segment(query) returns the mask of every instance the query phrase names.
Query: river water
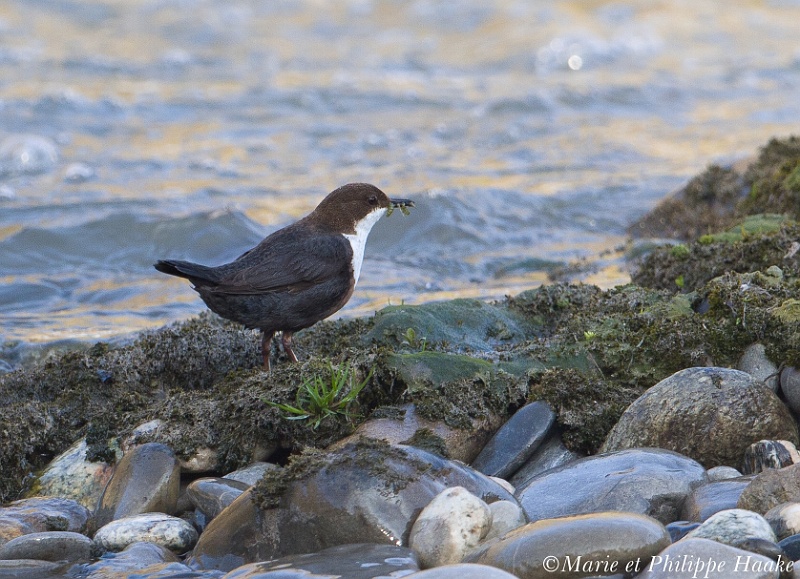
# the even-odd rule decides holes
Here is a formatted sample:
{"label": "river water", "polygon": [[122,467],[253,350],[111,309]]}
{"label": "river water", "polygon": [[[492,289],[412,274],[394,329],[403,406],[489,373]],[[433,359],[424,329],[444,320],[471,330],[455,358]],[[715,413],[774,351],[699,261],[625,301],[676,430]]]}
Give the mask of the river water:
{"label": "river water", "polygon": [[113,339],[194,315],[205,308],[187,282],[161,275],[151,267],[156,258],[173,257],[214,265],[235,257],[272,231],[309,212],[328,191],[346,182],[369,181],[393,196],[414,198],[418,205],[407,218],[396,212],[373,229],[358,288],[341,315],[368,314],[390,303],[418,303],[461,296],[497,298],[545,283],[550,270],[581,261],[576,279],[609,287],[629,280],[621,250],[626,226],[711,162],[726,163],[755,153],[770,137],[800,133],[800,0],[720,4],[715,0],[603,2],[599,1],[437,0],[261,1],[221,0],[4,0],[0,6],[0,372],[46,344]]}

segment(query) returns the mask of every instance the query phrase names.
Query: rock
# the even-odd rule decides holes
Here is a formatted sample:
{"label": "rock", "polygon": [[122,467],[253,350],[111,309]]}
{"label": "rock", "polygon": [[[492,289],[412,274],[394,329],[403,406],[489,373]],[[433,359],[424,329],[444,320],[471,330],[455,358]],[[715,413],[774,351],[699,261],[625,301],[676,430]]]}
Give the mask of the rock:
{"label": "rock", "polygon": [[66,531],[80,533],[86,532],[90,515],[89,511],[83,506],[73,500],[56,497],[33,497],[13,502],[4,507],[0,508],[0,543],[26,533],[53,531]]}
{"label": "rock", "polygon": [[796,502],[783,503],[772,508],[764,514],[764,518],[768,521],[779,541],[796,534],[800,533],[800,503]]}
{"label": "rock", "polygon": [[779,504],[787,502],[800,502],[800,463],[780,469],[768,469],[757,475],[744,490],[740,496],[737,507],[763,514]]}
{"label": "rock", "polygon": [[187,493],[194,507],[201,511],[207,522],[211,520],[249,488],[248,484],[229,479],[209,477],[198,479],[189,484],[187,488]]}
{"label": "rock", "polygon": [[657,447],[678,451],[708,467],[736,464],[752,442],[762,439],[785,439],[796,443],[798,439],[797,425],[787,408],[772,391],[750,375],[740,371],[723,368],[703,367],[682,370],[656,384],[630,405],[608,435],[602,450],[609,451],[635,447]]}
{"label": "rock", "polygon": [[468,550],[475,547],[488,532],[492,523],[492,515],[488,505],[462,487],[452,487],[441,492],[423,509],[412,526],[408,542],[409,546],[418,556],[422,569],[460,562]]}
{"label": "rock", "polygon": [[587,577],[635,571],[636,560],[645,562],[670,544],[670,538],[665,528],[657,521],[649,517],[630,513],[604,512],[553,519],[540,520],[521,527],[469,558],[471,562],[498,567],[523,579],[558,576],[567,577]]}
{"label": "rock", "polygon": [[98,529],[114,520],[133,515],[150,512],[174,513],[180,488],[180,471],[177,459],[171,449],[160,443],[146,443],[131,450],[121,459],[110,482],[104,492],[95,514],[95,524]]}
{"label": "rock", "polygon": [[664,523],[676,520],[686,497],[693,488],[705,481],[705,469],[695,461],[672,451],[657,449],[631,449],[586,457],[536,476],[525,486],[518,489],[516,495],[530,521],[562,516],[614,510],[649,515]]}
{"label": "rock", "polygon": [[192,569],[218,569],[226,571],[254,562],[278,558],[280,537],[278,526],[282,511],[278,509],[260,509],[253,500],[254,489],[251,487],[241,495],[226,509],[219,514],[204,530],[187,562]]}
{"label": "rock", "polygon": [[707,471],[707,476],[709,481],[715,481],[738,478],[743,474],[733,467],[725,466],[718,466],[712,468]]}
{"label": "rock", "polygon": [[242,469],[237,470],[227,474],[222,477],[224,479],[228,479],[244,483],[250,486],[255,485],[263,476],[265,472],[272,470],[277,470],[281,469],[278,465],[266,462],[256,462]]}
{"label": "rock", "polygon": [[31,559],[55,562],[66,561],[72,562],[87,561],[91,558],[93,544],[92,540],[82,534],[68,531],[51,531],[26,534],[11,540],[0,547],[0,560],[7,559]]}
{"label": "rock", "polygon": [[745,349],[737,364],[737,369],[747,373],[757,380],[762,382],[774,392],[777,392],[779,385],[779,369],[766,355],[764,345],[759,343],[753,343]]}
{"label": "rock", "polygon": [[210,472],[216,469],[218,464],[217,450],[206,447],[202,447],[194,450],[193,454],[187,458],[179,460],[179,466],[182,472],[189,473],[205,473]]}
{"label": "rock", "polygon": [[516,579],[516,576],[510,574],[500,569],[484,565],[465,563],[460,564],[446,565],[422,571],[405,576],[406,579]]}
{"label": "rock", "polygon": [[359,425],[355,432],[330,446],[328,450],[334,450],[356,442],[363,437],[384,441],[390,444],[402,444],[415,446],[424,450],[433,451],[444,457],[468,463],[474,459],[491,435],[500,425],[500,419],[494,416],[481,420],[473,419],[469,428],[465,429],[450,427],[442,421],[431,420],[420,416],[415,404],[406,404],[395,409],[392,416],[371,418]]}
{"label": "rock", "polygon": [[800,560],[800,534],[795,534],[780,540],[778,544],[792,561],[796,561]]}
{"label": "rock", "polygon": [[0,516],[0,545],[4,544],[9,541],[15,538],[23,535],[32,533],[37,531],[32,525],[14,518]]}
{"label": "rock", "polygon": [[714,514],[722,510],[733,509],[737,507],[738,500],[743,491],[750,482],[749,478],[740,478],[706,483],[697,487],[688,495],[681,512],[681,518],[690,521],[704,521]]}
{"label": "rock", "polygon": [[790,366],[786,366],[781,370],[779,378],[780,388],[784,395],[790,408],[796,413],[800,413],[800,372],[797,368]]}
{"label": "rock", "polygon": [[0,579],[62,579],[66,571],[61,564],[53,562],[24,559],[18,560],[0,560]]}
{"label": "rock", "polygon": [[412,524],[419,513],[438,494],[449,487],[461,486],[486,502],[515,499],[494,481],[462,464],[444,459],[414,447],[389,445],[378,441],[365,440],[333,452],[312,452],[300,456],[272,480],[266,477],[253,489],[246,491],[207,526],[193,552],[190,563],[193,568],[231,569],[244,564],[292,554],[316,552],[332,546],[356,542],[407,544]]}
{"label": "rock", "polygon": [[156,565],[167,563],[178,563],[178,558],[174,553],[162,546],[149,542],[138,542],[128,546],[122,551],[118,553],[107,553],[99,560],[89,565],[82,566],[80,576],[89,579],[129,579],[127,574],[136,572],[136,579],[143,577],[138,572]]}
{"label": "rock", "polygon": [[501,538],[507,533],[524,525],[528,522],[524,512],[518,503],[504,500],[494,502],[488,505],[492,515],[492,522],[489,531],[484,539],[487,542],[494,538]]}
{"label": "rock", "polygon": [[94,536],[94,541],[102,551],[118,552],[123,550],[134,543],[145,542],[153,543],[177,553],[183,553],[189,550],[197,542],[198,536],[197,531],[188,523],[182,519],[161,513],[146,513],[133,515],[112,521],[99,529]]}
{"label": "rock", "polygon": [[406,577],[419,569],[415,554],[410,549],[393,545],[365,544],[349,544],[333,547],[316,553],[288,556],[265,562],[252,563],[239,567],[225,575],[225,579],[256,579],[274,577],[295,577],[299,579],[305,577],[345,577],[349,579],[371,579],[377,577]]}
{"label": "rock", "polygon": [[779,440],[762,440],[749,445],[744,454],[742,472],[746,475],[759,473],[768,468],[777,469],[785,467],[800,462],[800,456],[794,444],[789,441]]}
{"label": "rock", "polygon": [[693,530],[699,527],[701,523],[696,521],[675,521],[666,525],[666,528],[670,535],[672,542],[676,542],[684,537]]}
{"label": "rock", "polygon": [[515,487],[511,483],[504,479],[498,477],[490,476],[489,478],[505,489],[508,492],[513,495],[516,491]]}
{"label": "rock", "polygon": [[377,342],[398,349],[409,347],[416,350],[419,344],[408,344],[408,330],[412,329],[417,341],[424,341],[431,344],[445,342],[478,351],[490,351],[505,343],[527,338],[535,328],[525,317],[510,309],[498,307],[481,300],[471,299],[456,299],[448,301],[430,303],[417,306],[407,305],[385,307],[374,315],[374,326],[364,337],[363,341],[368,344]]}
{"label": "rock", "polygon": [[555,421],[555,415],[546,402],[537,401],[528,404],[519,409],[495,434],[472,463],[472,467],[486,475],[507,478],[514,474],[531,456],[548,434]]}
{"label": "rock", "polygon": [[552,428],[546,440],[542,442],[532,455],[517,471],[509,481],[518,488],[524,485],[535,476],[541,473],[577,460],[583,456],[566,448],[562,440],[561,429],[556,426]]}
{"label": "rock", "polygon": [[103,461],[94,462],[87,460],[87,444],[85,439],[81,439],[63,453],[54,459],[46,466],[34,485],[35,496],[55,496],[72,499],[89,509],[95,509],[100,498],[113,473],[113,466]]}
{"label": "rock", "polygon": [[637,576],[637,579],[696,579],[700,577],[711,579],[776,579],[778,575],[778,563],[766,557],[703,538],[686,538],[671,545],[654,557],[644,568],[644,572]]}
{"label": "rock", "polygon": [[714,514],[687,535],[687,538],[703,538],[729,545],[734,545],[747,538],[759,538],[769,541],[776,542],[775,534],[766,519],[757,513],[741,509],[728,509]]}
{"label": "rock", "polygon": [[[787,554],[777,543],[759,538],[746,538],[730,546],[763,556],[781,564],[781,567],[789,567],[789,562],[794,563]],[[781,569],[780,579],[794,579],[793,569]]]}

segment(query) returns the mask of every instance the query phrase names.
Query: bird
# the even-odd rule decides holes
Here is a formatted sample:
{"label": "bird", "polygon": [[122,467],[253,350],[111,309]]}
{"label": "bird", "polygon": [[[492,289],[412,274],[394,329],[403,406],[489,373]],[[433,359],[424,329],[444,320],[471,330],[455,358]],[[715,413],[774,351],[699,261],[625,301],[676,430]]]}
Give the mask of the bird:
{"label": "bird", "polygon": [[408,199],[390,198],[376,186],[365,183],[350,183],[337,188],[326,196],[311,213],[294,223],[274,232],[230,263],[214,266],[208,266],[181,260],[169,259],[159,260],[153,265],[159,272],[187,279],[210,310],[225,318],[261,332],[261,350],[263,366],[269,372],[272,340],[279,331],[284,352],[293,363],[299,361],[292,348],[293,335],[338,311],[349,301],[360,276],[367,238],[372,228],[381,217],[398,207],[405,215],[415,203]]}

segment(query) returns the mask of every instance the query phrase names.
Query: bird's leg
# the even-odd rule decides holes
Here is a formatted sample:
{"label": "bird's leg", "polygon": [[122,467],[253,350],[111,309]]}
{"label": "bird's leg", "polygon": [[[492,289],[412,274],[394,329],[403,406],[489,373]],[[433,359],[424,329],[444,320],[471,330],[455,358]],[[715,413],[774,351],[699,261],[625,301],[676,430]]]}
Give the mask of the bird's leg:
{"label": "bird's leg", "polygon": [[293,332],[284,331],[282,334],[282,344],[285,352],[292,362],[298,362],[298,359],[294,352],[293,353],[292,344]]}
{"label": "bird's leg", "polygon": [[262,356],[264,369],[268,371],[270,370],[270,365],[271,345],[274,332],[269,332],[262,330],[261,347]]}

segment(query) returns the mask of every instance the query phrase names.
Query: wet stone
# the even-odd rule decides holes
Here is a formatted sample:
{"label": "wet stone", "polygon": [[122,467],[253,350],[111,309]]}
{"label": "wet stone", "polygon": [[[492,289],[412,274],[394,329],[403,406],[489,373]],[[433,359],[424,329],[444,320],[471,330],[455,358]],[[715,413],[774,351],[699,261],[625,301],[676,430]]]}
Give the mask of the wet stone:
{"label": "wet stone", "polygon": [[688,534],[686,538],[705,538],[729,545],[735,545],[746,539],[755,538],[776,542],[776,536],[766,519],[757,513],[741,509],[729,509],[713,515],[699,526]]}
{"label": "wet stone", "polygon": [[774,579],[778,577],[776,562],[766,557],[710,540],[702,538],[687,538],[673,544],[654,557],[645,567],[644,573],[638,575],[636,579],[696,579],[700,577],[711,579]]}
{"label": "wet stone", "polygon": [[80,566],[80,576],[89,579],[127,579],[129,573],[138,572],[151,566],[166,563],[178,563],[178,557],[165,547],[149,542],[132,543],[119,553],[107,553],[95,563]]}
{"label": "wet stone", "polygon": [[195,508],[202,512],[207,521],[211,520],[243,493],[250,486],[245,483],[229,479],[209,477],[198,479],[189,484],[187,488],[188,497]]}
{"label": "wet stone", "polygon": [[782,369],[779,377],[780,389],[784,395],[790,408],[796,413],[800,413],[800,370],[791,366],[787,366]]}
{"label": "wet stone", "polygon": [[683,506],[680,518],[691,521],[704,521],[714,514],[722,510],[733,509],[737,507],[738,500],[743,491],[750,482],[747,478],[711,482],[700,485],[689,494]]}
{"label": "wet stone", "polygon": [[19,559],[17,560],[0,560],[0,579],[63,579],[66,575],[67,570],[64,564],[46,561],[25,559]]}
{"label": "wet stone", "polygon": [[794,444],[789,441],[781,440],[761,440],[750,445],[745,451],[743,460],[742,469],[743,475],[756,474],[768,469],[779,469],[800,462],[800,456]]}
{"label": "wet stone", "polygon": [[168,549],[176,553],[183,553],[189,550],[197,542],[198,536],[197,532],[192,525],[182,519],[161,513],[144,513],[115,520],[100,528],[94,536],[94,542],[101,550],[116,552],[124,549],[133,543],[142,542],[150,542]]}
{"label": "wet stone", "polygon": [[774,531],[779,541],[796,534],[800,533],[800,503],[794,502],[789,503],[784,503],[770,509],[764,516]]}
{"label": "wet stone", "polygon": [[548,470],[562,466],[584,457],[566,448],[563,443],[559,427],[553,427],[548,436],[534,452],[530,458],[523,464],[511,478],[510,482],[516,487],[524,486],[533,477]]}
{"label": "wet stone", "polygon": [[779,504],[787,502],[800,502],[800,463],[780,469],[768,469],[755,476],[741,494],[738,502],[737,507],[763,514]]}
{"label": "wet stone", "polygon": [[225,579],[255,579],[277,577],[288,579],[292,577],[299,579],[306,577],[346,577],[350,579],[371,579],[377,577],[393,577],[408,576],[419,569],[415,554],[410,549],[393,545],[365,544],[347,544],[326,549],[315,553],[283,557],[271,561],[248,564],[235,569],[224,576]]}
{"label": "wet stone", "polygon": [[631,449],[586,457],[543,473],[531,479],[527,485],[518,489],[516,495],[530,521],[562,516],[614,510],[649,515],[666,524],[679,518],[681,506],[692,489],[705,481],[705,469],[695,461],[672,451],[657,449]]}
{"label": "wet stone", "polygon": [[774,392],[777,392],[779,384],[779,374],[778,367],[766,356],[765,345],[758,343],[754,343],[747,347],[744,351],[737,365],[737,369],[745,372],[762,382]]}
{"label": "wet stone", "polygon": [[36,495],[43,496],[55,496],[72,499],[89,509],[95,508],[113,472],[113,466],[101,461],[93,462],[86,459],[87,445],[85,439],[81,439],[63,453],[51,461],[45,468],[35,483]]}
{"label": "wet stone", "polygon": [[516,579],[516,576],[510,574],[498,568],[485,565],[466,563],[459,563],[461,564],[446,565],[422,571],[405,576],[406,579]]}
{"label": "wet stone", "polygon": [[711,468],[707,471],[708,481],[717,481],[737,478],[743,475],[742,473],[733,467],[723,465]]}
{"label": "wet stone", "polygon": [[0,536],[4,536],[3,528],[8,529],[12,534],[17,530],[25,532],[66,531],[81,533],[87,530],[90,513],[86,508],[73,500],[56,497],[32,497],[10,503],[4,507],[0,508]]}
{"label": "wet stone", "polygon": [[[654,385],[627,408],[609,434],[601,450],[608,451],[637,447],[654,447],[677,450],[708,467],[722,465],[738,464],[746,448],[756,439],[798,440],[797,426],[789,410],[775,394],[761,382],[744,372],[725,368],[699,367],[682,370]],[[713,432],[713,436],[697,434]]]}
{"label": "wet stone", "polygon": [[[576,577],[590,577],[594,575],[607,575],[630,572],[637,561],[646,561],[670,544],[670,537],[663,525],[649,517],[630,513],[606,512],[536,521],[509,533],[503,538],[468,558],[468,562],[490,565],[502,569],[523,579],[557,576]],[[576,572],[569,567],[582,560],[588,566]]]}
{"label": "wet stone", "polygon": [[89,560],[92,554],[94,544],[92,540],[79,533],[64,531],[51,531],[45,532],[26,534],[11,540],[0,548],[0,560],[7,559],[31,559],[55,562],[64,561],[76,562]]}
{"label": "wet stone", "polygon": [[454,487],[441,491],[420,513],[412,527],[408,544],[419,557],[420,564],[423,568],[427,568],[460,562],[468,550],[476,546],[489,531],[492,521],[492,515],[488,505],[462,487]]}
{"label": "wet stone", "polygon": [[31,525],[12,517],[8,517],[0,516],[0,545],[4,544],[9,541],[17,537],[38,531]]}
{"label": "wet stone", "polygon": [[528,523],[526,516],[518,503],[509,501],[497,501],[488,505],[492,515],[492,522],[489,531],[484,540],[488,541],[494,538],[501,538],[507,533]]}
{"label": "wet stone", "polygon": [[796,561],[800,560],[800,534],[795,534],[780,540],[778,544],[792,561]]}
{"label": "wet stone", "polygon": [[424,507],[438,494],[449,487],[461,486],[484,501],[515,500],[511,494],[486,476],[462,464],[448,460],[414,447],[393,446],[380,442],[366,440],[332,452],[304,454],[287,468],[295,473],[285,490],[276,495],[260,482],[253,490],[244,493],[207,526],[193,552],[190,564],[193,568],[212,568],[229,570],[244,564],[297,553],[313,553],[332,546],[357,542],[407,544],[413,522]]}
{"label": "wet stone", "polygon": [[227,474],[222,477],[223,479],[241,482],[251,486],[255,485],[263,476],[265,472],[273,470],[280,469],[278,465],[266,462],[256,462],[242,469],[237,470]]}
{"label": "wet stone", "polygon": [[156,512],[171,514],[175,512],[180,486],[180,471],[177,459],[171,449],[160,443],[146,443],[131,450],[121,459],[110,482],[104,492],[95,515],[95,527],[99,528],[114,520],[141,513]]}
{"label": "wet stone", "polygon": [[676,542],[684,537],[693,530],[699,527],[701,523],[696,521],[675,521],[666,525],[666,528],[670,535],[672,542]]}
{"label": "wet stone", "polygon": [[555,415],[546,402],[537,401],[521,407],[495,434],[472,463],[473,468],[490,476],[508,478],[516,472],[531,456],[548,434],[555,421]]}
{"label": "wet stone", "polygon": [[[500,424],[500,419],[495,417],[480,420],[474,419],[468,429],[454,428],[439,420],[433,420],[422,417],[414,404],[405,404],[396,408],[398,416],[371,418],[359,425],[355,432],[330,446],[331,450],[341,448],[346,445],[354,443],[363,437],[382,440],[390,444],[405,444],[422,448],[421,440],[425,437],[433,444],[433,440],[440,447],[436,453],[448,458],[470,463],[481,450],[494,431]],[[432,450],[429,446],[424,450]]]}

